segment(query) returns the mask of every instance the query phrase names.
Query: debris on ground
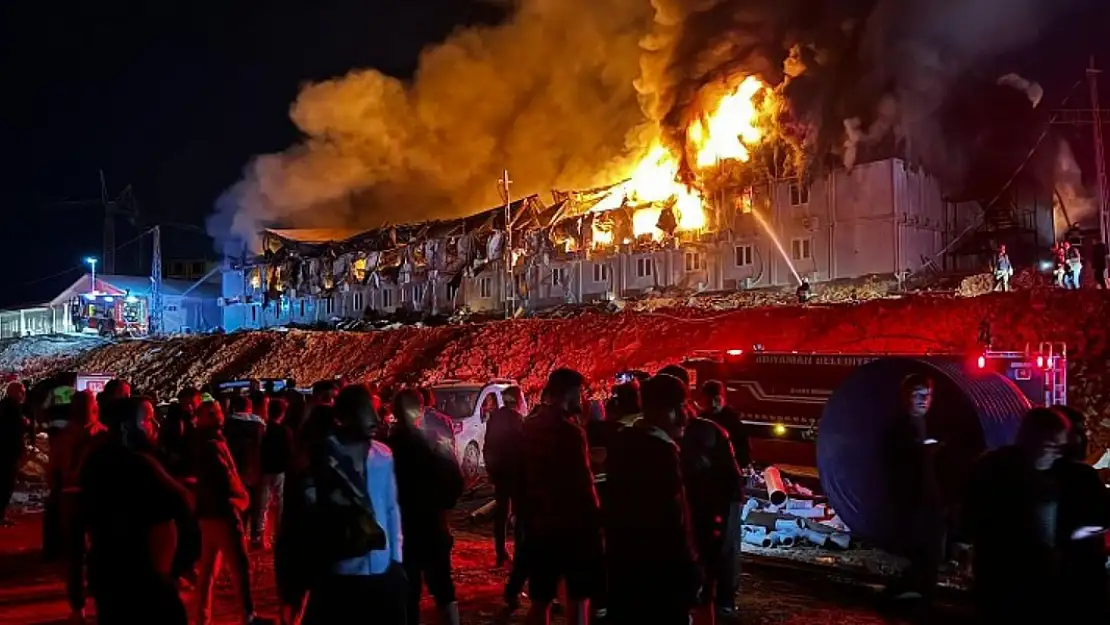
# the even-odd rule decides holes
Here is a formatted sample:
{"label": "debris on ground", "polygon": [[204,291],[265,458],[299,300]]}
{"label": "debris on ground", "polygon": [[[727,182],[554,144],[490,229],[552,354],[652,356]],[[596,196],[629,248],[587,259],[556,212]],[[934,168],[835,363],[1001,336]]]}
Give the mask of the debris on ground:
{"label": "debris on ground", "polygon": [[1103,291],[1042,289],[964,298],[929,295],[869,299],[864,286],[854,285],[858,305],[816,304],[714,310],[710,307],[659,308],[654,312],[634,312],[637,301],[623,300],[624,312],[602,312],[595,306],[568,318],[528,318],[363,332],[290,329],[282,332],[241,332],[106,343],[93,337],[36,337],[0,342],[0,372],[22,370],[31,378],[63,369],[110,373],[129,379],[137,390],[167,398],[186,385],[203,385],[217,379],[254,378],[293,378],[304,383],[336,376],[386,387],[402,383],[433,383],[441,379],[488,380],[495,377],[516,378],[530,397],[540,391],[550,370],[568,366],[583,372],[595,390],[606,391],[620,370],[652,370],[677,362],[699,350],[745,348],[757,343],[769,351],[806,351],[911,353],[924,352],[968,353],[977,348],[982,325],[988,323],[995,348],[1020,349],[1047,339],[1067,344],[1069,364],[1069,402],[1090,418],[1098,450],[1110,447],[1110,424],[1102,426],[1110,404],[1110,330],[1103,321],[1110,315],[1110,296]]}
{"label": "debris on ground", "polygon": [[74,335],[42,335],[0,340],[0,373],[8,373],[23,376],[36,376],[63,367],[70,361],[92,350],[110,345],[111,341],[96,336],[72,334]]}

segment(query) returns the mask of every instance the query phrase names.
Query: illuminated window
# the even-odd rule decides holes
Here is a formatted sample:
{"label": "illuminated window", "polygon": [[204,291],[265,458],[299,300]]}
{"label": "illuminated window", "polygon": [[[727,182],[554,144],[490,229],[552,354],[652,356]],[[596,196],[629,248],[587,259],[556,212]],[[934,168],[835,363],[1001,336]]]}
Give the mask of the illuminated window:
{"label": "illuminated window", "polygon": [[735,267],[745,267],[753,265],[753,247],[750,245],[741,245],[735,247]]}
{"label": "illuminated window", "polygon": [[598,263],[593,265],[593,281],[596,283],[607,283],[609,279],[609,268],[608,264]]}
{"label": "illuminated window", "polygon": [[688,272],[700,271],[705,269],[705,260],[703,255],[699,252],[685,252],[684,259],[685,271]]}
{"label": "illuminated window", "polygon": [[488,277],[479,279],[479,297],[483,299],[488,299],[492,297],[492,280]]}
{"label": "illuminated window", "polygon": [[649,277],[653,275],[653,263],[651,258],[647,257],[637,258],[636,274],[640,278]]}
{"label": "illuminated window", "polygon": [[790,201],[792,206],[796,206],[807,205],[809,202],[809,188],[798,183],[792,183],[789,185]]}
{"label": "illuminated window", "polygon": [[812,240],[808,238],[796,238],[791,240],[791,255],[793,260],[807,260],[812,258]]}

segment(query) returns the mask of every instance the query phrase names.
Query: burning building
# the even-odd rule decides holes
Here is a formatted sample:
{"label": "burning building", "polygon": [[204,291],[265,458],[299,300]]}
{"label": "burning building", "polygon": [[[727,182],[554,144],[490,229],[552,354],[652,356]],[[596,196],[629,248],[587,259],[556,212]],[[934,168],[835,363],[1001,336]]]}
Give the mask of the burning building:
{"label": "burning building", "polygon": [[[218,205],[210,229],[221,242],[231,235],[259,241],[252,256],[238,255],[224,276],[225,325],[228,329],[361,316],[365,312],[538,309],[559,303],[623,297],[660,289],[719,290],[776,287],[877,274],[903,276],[925,267],[951,268],[958,260],[949,253],[982,215],[976,206],[959,207],[944,194],[967,178],[978,134],[946,126],[953,88],[989,60],[1025,43],[1057,12],[1031,0],[956,2],[802,2],[798,0],[661,0],[657,2],[521,0],[502,24],[465,29],[427,50],[411,83],[365,69],[304,88],[290,111],[306,140],[287,151],[258,158]],[[456,219],[427,219],[465,214],[471,207],[494,204],[492,183],[510,165],[517,190],[564,189]],[[309,226],[368,226],[340,231],[263,229],[270,224]]]}
{"label": "burning building", "polygon": [[231,259],[223,279],[224,327],[229,330],[362,317],[371,312],[390,314],[401,310],[432,314],[470,311],[537,310],[565,303],[580,303],[628,297],[659,290],[719,291],[795,285],[804,277],[813,282],[918,271],[928,261],[946,262],[939,254],[975,217],[974,211],[945,201],[935,180],[898,159],[884,159],[829,173],[806,185],[790,178],[720,192],[696,202],[674,196],[649,201],[633,193],[628,182],[602,189],[553,193],[549,203],[535,195],[461,219],[418,223],[370,230],[273,229],[263,232],[264,252],[256,257]]}

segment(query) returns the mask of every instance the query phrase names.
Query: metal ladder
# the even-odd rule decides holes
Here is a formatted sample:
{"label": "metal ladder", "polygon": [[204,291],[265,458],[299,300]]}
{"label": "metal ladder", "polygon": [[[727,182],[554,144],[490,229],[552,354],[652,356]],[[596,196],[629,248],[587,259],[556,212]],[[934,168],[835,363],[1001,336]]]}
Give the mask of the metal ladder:
{"label": "metal ladder", "polygon": [[1045,372],[1045,406],[1067,405],[1067,368],[1066,345],[1062,343],[1041,342],[1037,352],[1046,358],[1047,366]]}

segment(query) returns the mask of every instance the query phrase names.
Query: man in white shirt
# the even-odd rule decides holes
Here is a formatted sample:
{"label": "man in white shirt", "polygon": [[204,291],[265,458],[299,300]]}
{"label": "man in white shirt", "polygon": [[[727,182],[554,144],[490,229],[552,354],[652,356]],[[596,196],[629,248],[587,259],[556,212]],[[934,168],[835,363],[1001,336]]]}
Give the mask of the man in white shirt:
{"label": "man in white shirt", "polygon": [[[332,564],[329,572],[311,588],[303,624],[337,625],[373,622],[377,625],[404,625],[406,582],[402,566],[402,533],[392,453],[386,445],[372,438],[381,421],[373,408],[373,396],[365,386],[355,385],[343,389],[335,404],[335,429],[325,441],[327,460],[345,484],[362,492],[345,493],[370,509],[370,518],[384,532],[384,543],[360,556],[340,560]],[[318,492],[309,497],[335,496],[335,493]]]}

